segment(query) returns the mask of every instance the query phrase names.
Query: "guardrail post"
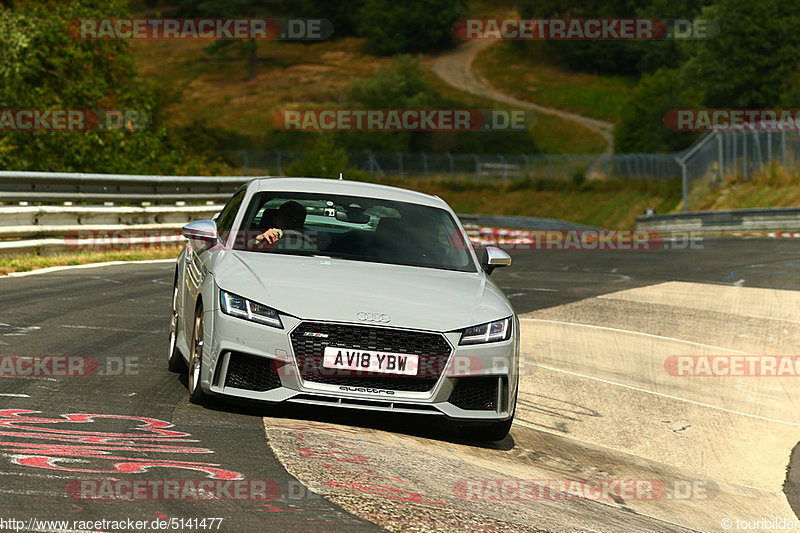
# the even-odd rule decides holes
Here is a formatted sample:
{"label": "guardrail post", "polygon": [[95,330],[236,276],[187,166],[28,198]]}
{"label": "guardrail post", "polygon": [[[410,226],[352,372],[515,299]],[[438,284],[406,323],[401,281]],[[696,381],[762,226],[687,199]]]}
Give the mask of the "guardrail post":
{"label": "guardrail post", "polygon": [[719,132],[715,130],[715,134],[717,135],[717,145],[718,151],[719,169],[720,185],[724,187],[724,159],[723,140],[722,136]]}
{"label": "guardrail post", "polygon": [[688,177],[686,164],[679,157],[675,157],[675,160],[678,164],[681,169],[682,188],[683,208],[683,212],[688,212]]}
{"label": "guardrail post", "polygon": [[772,158],[772,131],[768,129],[767,134],[767,154],[766,161],[767,159],[767,164],[771,164]]}
{"label": "guardrail post", "polygon": [[529,178],[530,176],[530,165],[529,156],[526,154],[522,154],[522,157],[524,161],[525,165],[525,178]]}
{"label": "guardrail post", "polygon": [[756,164],[755,155],[753,159],[754,167],[754,171],[757,172],[761,170],[764,166],[764,161],[762,152],[761,141],[759,132],[753,132],[754,151],[759,161]]}
{"label": "guardrail post", "polygon": [[781,134],[781,165],[784,166],[786,165],[786,131],[782,129]]}
{"label": "guardrail post", "polygon": [[743,181],[747,181],[748,172],[748,168],[747,164],[748,160],[747,155],[747,133],[743,132],[742,146],[743,158]]}
{"label": "guardrail post", "polygon": [[475,166],[476,180],[480,181],[481,177],[480,162],[480,160],[477,154],[472,154],[473,158],[475,162]]}
{"label": "guardrail post", "polygon": [[428,158],[426,152],[421,152],[423,160],[423,171],[424,177],[428,178]]}

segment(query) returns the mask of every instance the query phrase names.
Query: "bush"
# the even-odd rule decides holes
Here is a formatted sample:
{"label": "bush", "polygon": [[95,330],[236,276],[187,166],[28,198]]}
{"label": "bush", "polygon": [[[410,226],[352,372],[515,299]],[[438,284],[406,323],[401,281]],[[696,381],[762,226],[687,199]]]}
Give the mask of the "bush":
{"label": "bush", "polygon": [[316,138],[311,148],[303,158],[293,160],[286,168],[287,176],[316,177],[337,177],[341,171],[349,179],[358,179],[363,178],[364,174],[357,170],[349,167],[349,157],[344,149],[336,147],[333,137],[327,133],[320,133]]}

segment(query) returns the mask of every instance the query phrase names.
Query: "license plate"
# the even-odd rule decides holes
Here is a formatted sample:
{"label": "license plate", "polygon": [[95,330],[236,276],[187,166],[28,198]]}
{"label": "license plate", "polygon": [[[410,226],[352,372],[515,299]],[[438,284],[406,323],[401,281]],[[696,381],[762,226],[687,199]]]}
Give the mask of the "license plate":
{"label": "license plate", "polygon": [[332,347],[326,347],[324,350],[323,367],[330,369],[342,369],[366,372],[400,375],[416,375],[418,370],[419,356],[412,354],[404,354],[348,349]]}

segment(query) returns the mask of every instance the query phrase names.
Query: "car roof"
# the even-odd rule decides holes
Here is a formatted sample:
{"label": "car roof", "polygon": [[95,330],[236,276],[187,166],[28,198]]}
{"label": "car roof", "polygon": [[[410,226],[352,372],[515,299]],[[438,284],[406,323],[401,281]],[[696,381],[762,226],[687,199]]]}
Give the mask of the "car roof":
{"label": "car roof", "polygon": [[357,181],[325,178],[285,177],[266,177],[253,180],[256,192],[269,191],[292,192],[310,192],[328,194],[337,194],[391,200],[418,204],[442,208],[446,208],[447,204],[439,197],[402,188]]}

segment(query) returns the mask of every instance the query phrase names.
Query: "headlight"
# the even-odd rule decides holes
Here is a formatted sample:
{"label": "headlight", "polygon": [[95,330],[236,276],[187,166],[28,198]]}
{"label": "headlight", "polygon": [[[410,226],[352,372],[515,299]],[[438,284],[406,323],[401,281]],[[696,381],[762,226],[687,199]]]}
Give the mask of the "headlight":
{"label": "headlight", "polygon": [[463,331],[459,345],[466,345],[495,342],[507,340],[511,337],[511,317],[504,319],[467,328]]}
{"label": "headlight", "polygon": [[240,318],[282,329],[283,327],[278,312],[274,309],[252,301],[220,289],[220,302],[223,313]]}

